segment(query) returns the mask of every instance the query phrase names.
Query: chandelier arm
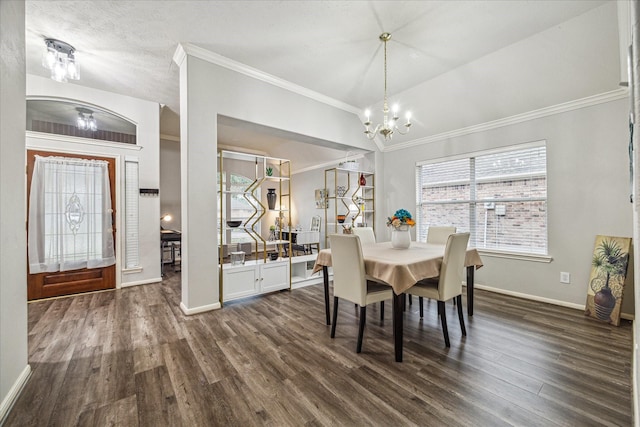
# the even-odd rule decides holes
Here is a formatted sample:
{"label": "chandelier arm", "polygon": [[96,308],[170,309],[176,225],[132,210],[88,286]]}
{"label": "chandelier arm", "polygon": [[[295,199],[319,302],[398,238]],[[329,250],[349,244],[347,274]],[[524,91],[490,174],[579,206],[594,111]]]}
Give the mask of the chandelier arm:
{"label": "chandelier arm", "polygon": [[410,128],[412,124],[409,122],[408,122],[403,125],[406,130],[403,132],[401,128],[396,124],[394,127],[394,131],[398,132],[399,134],[404,135],[408,134],[410,132]]}
{"label": "chandelier arm", "polygon": [[365,128],[364,132],[368,139],[373,140],[378,133],[387,141],[391,140],[395,132],[404,135],[408,133],[411,125],[410,118],[410,113],[407,113],[407,121],[404,125],[405,129],[404,133],[397,125],[399,118],[397,107],[394,105],[390,120],[390,110],[388,105],[387,84],[388,79],[387,58],[387,42],[392,38],[390,33],[385,32],[378,37],[384,44],[384,80],[383,117],[382,123],[378,124],[373,130],[370,129],[371,121],[369,110],[365,111],[366,119],[364,123]]}

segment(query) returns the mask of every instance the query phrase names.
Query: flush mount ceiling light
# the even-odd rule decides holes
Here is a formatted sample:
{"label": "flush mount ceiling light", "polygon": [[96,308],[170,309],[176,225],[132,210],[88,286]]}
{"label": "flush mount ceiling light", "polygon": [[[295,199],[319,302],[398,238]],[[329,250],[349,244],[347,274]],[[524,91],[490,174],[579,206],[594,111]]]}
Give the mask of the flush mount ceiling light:
{"label": "flush mount ceiling light", "polygon": [[85,108],[75,108],[78,112],[78,116],[76,126],[80,130],[89,130],[94,132],[97,131],[97,123],[93,115],[93,111]]}
{"label": "flush mount ceiling light", "polygon": [[384,136],[385,140],[390,140],[395,132],[397,132],[403,135],[409,132],[411,124],[411,112],[406,112],[406,122],[404,126],[406,130],[404,132],[397,126],[398,120],[398,108],[397,104],[393,105],[391,112],[394,115],[389,119],[389,114],[390,110],[388,106],[387,93],[387,43],[391,38],[391,34],[385,32],[380,35],[379,38],[384,44],[384,89],[383,118],[383,123],[378,125],[372,130],[370,129],[371,123],[370,117],[371,113],[369,109],[365,111],[366,120],[364,123],[365,129],[364,133],[369,139],[373,139],[378,134]]}
{"label": "flush mount ceiling light", "polygon": [[65,82],[69,79],[75,80],[79,80],[79,68],[75,56],[75,48],[66,42],[48,38],[45,41],[46,48],[43,56],[42,65],[51,71],[51,79],[61,82]]}

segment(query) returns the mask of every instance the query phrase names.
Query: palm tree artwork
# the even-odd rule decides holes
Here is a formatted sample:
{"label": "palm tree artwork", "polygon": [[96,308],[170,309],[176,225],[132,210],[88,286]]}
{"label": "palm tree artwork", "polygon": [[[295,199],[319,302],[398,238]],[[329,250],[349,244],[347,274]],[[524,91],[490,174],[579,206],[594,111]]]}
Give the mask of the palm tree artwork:
{"label": "palm tree artwork", "polygon": [[587,298],[587,303],[585,314],[615,325],[619,325],[620,315],[620,308],[627,271],[629,256],[629,250],[631,239],[615,237],[597,236],[592,261],[592,267]]}

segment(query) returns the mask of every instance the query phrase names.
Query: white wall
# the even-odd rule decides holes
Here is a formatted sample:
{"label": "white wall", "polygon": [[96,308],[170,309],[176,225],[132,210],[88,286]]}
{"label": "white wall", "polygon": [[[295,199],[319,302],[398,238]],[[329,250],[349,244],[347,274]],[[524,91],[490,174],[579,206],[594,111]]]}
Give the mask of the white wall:
{"label": "white wall", "polygon": [[156,189],[160,187],[159,171],[160,162],[159,149],[159,105],[152,102],[72,84],[56,82],[50,79],[36,76],[27,75],[27,96],[67,98],[95,105],[123,116],[137,124],[137,145],[120,144],[88,143],[82,138],[63,137],[56,135],[29,133],[27,137],[27,147],[55,151],[70,152],[112,157],[116,157],[116,192],[116,231],[116,245],[117,269],[121,272],[118,278],[121,286],[156,282],[161,280],[160,269],[160,197],[146,196],[139,198],[140,235],[139,248],[141,269],[124,271],[121,262],[123,251],[123,228],[124,184],[123,175],[125,158],[136,158],[139,163],[139,187]]}
{"label": "white wall", "polygon": [[292,192],[293,196],[292,201],[292,221],[294,226],[298,224],[305,230],[309,229],[312,217],[318,215],[321,217],[321,227],[320,240],[321,248],[324,248],[324,238],[325,234],[324,217],[324,209],[317,209],[315,206],[315,190],[324,188],[324,168],[293,174],[292,179]]}
{"label": "white wall", "polygon": [[[487,131],[402,150],[384,153],[386,187],[383,204],[390,212],[394,206],[415,206],[415,164],[420,161],[527,142],[547,140],[548,202],[548,249],[554,261],[546,263],[483,256],[484,267],[477,271],[476,282],[507,291],[545,298],[571,304],[584,305],[595,237],[597,234],[632,237],[632,207],[629,202],[628,143],[628,100],[618,100]],[[559,284],[560,271],[570,272],[572,284]],[[631,303],[632,289],[625,293]]]}
{"label": "white wall", "polygon": [[181,230],[180,181],[180,142],[161,139],[160,144],[160,209],[161,215],[170,214],[173,219],[169,222],[163,222],[162,226],[167,229]]}
{"label": "white wall", "polygon": [[362,141],[361,124],[357,117],[353,114],[283,88],[212,63],[183,51],[181,46],[175,56],[176,63],[180,66],[181,128],[181,165],[182,229],[183,233],[182,252],[182,310],[189,313],[218,308],[220,299],[217,266],[217,234],[215,222],[210,220],[217,208],[215,185],[216,180],[217,116],[222,115],[328,141],[349,145],[360,144],[365,147],[367,141]]}
{"label": "white wall", "polygon": [[[634,259],[636,263],[640,262],[640,252],[637,248],[637,243],[640,238],[640,204],[640,162],[640,152],[638,148],[640,144],[640,129],[638,117],[640,110],[640,61],[636,59],[631,66],[632,72],[629,78],[632,95],[632,107],[634,114],[634,134],[633,138],[634,154],[634,212]],[[632,364],[632,377],[634,426],[640,426],[640,377],[638,373],[640,361],[640,353],[638,347],[640,340],[640,328],[635,320],[633,326],[634,342]],[[632,36],[632,57],[640,58],[640,5],[635,1],[630,3],[630,20],[629,25]],[[640,277],[635,276],[634,281],[635,289],[634,298],[636,305],[640,303]]]}
{"label": "white wall", "polygon": [[25,92],[25,3],[17,1],[0,1],[0,100],[0,193],[1,197],[0,212],[0,263],[0,424],[24,383],[28,378],[30,370],[27,357],[26,249],[25,209],[26,195],[24,190],[25,174],[25,148],[24,137],[26,117]]}

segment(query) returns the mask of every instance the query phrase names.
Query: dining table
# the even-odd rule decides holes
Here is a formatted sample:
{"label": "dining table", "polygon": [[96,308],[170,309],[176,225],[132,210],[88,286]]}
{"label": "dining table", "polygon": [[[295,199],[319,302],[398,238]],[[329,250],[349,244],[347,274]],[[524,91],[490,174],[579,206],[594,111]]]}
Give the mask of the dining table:
{"label": "dining table", "polygon": [[[391,242],[381,242],[370,244],[362,244],[362,251],[365,267],[365,273],[376,281],[389,285],[393,290],[393,326],[395,361],[402,362],[403,356],[403,317],[405,292],[421,280],[439,276],[446,245],[420,242],[412,242],[408,249],[397,249],[392,247]],[[468,248],[466,252],[465,263],[466,270],[467,308],[468,317],[473,315],[473,301],[474,279],[475,270],[484,265],[476,248]],[[326,324],[330,326],[329,269],[331,265],[331,248],[320,250],[315,262],[313,272],[323,271],[324,295],[325,302]]]}

